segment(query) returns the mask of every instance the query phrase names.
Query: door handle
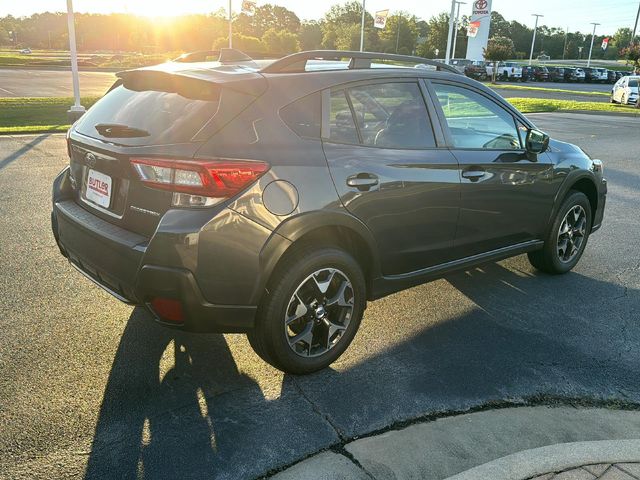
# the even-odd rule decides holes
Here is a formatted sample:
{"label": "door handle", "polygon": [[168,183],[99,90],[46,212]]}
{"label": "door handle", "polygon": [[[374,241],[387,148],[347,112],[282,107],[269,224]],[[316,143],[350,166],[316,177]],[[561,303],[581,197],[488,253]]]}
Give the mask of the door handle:
{"label": "door handle", "polygon": [[361,191],[368,191],[372,187],[378,185],[379,181],[378,177],[376,175],[368,173],[357,173],[359,174],[347,177],[346,182],[347,186],[356,188]]}
{"label": "door handle", "polygon": [[480,179],[481,177],[485,176],[486,172],[484,170],[470,169],[462,172],[463,177],[472,181],[476,181]]}

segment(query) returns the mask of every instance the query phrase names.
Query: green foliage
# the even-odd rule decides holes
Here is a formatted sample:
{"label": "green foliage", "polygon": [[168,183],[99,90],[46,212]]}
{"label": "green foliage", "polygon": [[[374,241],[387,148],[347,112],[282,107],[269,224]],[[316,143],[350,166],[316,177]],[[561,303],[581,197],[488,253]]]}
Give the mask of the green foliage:
{"label": "green foliage", "polygon": [[[261,39],[241,34],[233,34],[233,47],[249,54],[252,53],[263,53],[267,51],[267,49],[264,43]],[[228,46],[228,36],[219,38],[213,42],[212,49],[217,50]]]}
{"label": "green foliage", "polygon": [[380,50],[387,53],[396,53],[408,55],[412,54],[415,48],[416,43],[416,39],[418,35],[417,18],[407,12],[399,12],[398,14],[392,15],[387,19],[386,28],[379,31]]}
{"label": "green foliage", "polygon": [[266,31],[262,38],[262,41],[265,46],[268,53],[283,54],[287,54],[299,51],[300,47],[297,35],[285,30],[278,30],[273,28]]}
{"label": "green foliage", "polygon": [[287,31],[297,35],[301,25],[300,20],[295,13],[285,7],[269,4],[264,5],[256,7],[253,15],[240,14],[235,21],[237,27],[239,31],[246,35],[261,38],[268,30],[283,31]]}
{"label": "green foliage", "polygon": [[300,49],[304,51],[320,49],[322,47],[323,35],[322,28],[320,22],[314,21],[309,21],[301,24],[299,36]]}
{"label": "green foliage", "polygon": [[437,57],[444,59],[447,42],[449,19],[448,13],[441,13],[438,15],[430,18],[426,25],[427,33],[427,38],[426,42],[418,47],[417,52],[419,56],[430,58],[436,58],[436,49],[439,50]]}
{"label": "green foliage", "polygon": [[624,48],[620,52],[621,56],[629,63],[633,65],[636,69],[640,69],[640,43],[634,43]]}
{"label": "green foliage", "polygon": [[[360,34],[362,10],[362,5],[360,1],[351,1],[346,3],[333,5],[325,15],[322,23],[323,39],[323,48],[340,49],[359,50],[360,44]],[[372,51],[379,51],[379,42],[378,29],[373,27],[373,17],[367,12],[365,12],[365,50]]]}

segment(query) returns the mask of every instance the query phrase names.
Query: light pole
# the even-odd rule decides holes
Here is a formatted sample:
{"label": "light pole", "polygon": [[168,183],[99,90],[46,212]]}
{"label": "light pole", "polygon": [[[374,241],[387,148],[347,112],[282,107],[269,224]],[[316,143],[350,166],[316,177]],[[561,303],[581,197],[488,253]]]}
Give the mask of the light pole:
{"label": "light pole", "polygon": [[593,22],[592,21],[593,29],[592,36],[590,46],[589,54],[586,67],[587,66],[588,68],[590,65],[591,58],[594,41],[596,26],[601,24]]}
{"label": "light pole", "polygon": [[362,8],[361,25],[360,46],[360,52],[364,51],[364,40],[365,20],[365,15],[366,9],[365,11],[366,0],[362,0]]}
{"label": "light pole", "polygon": [[568,34],[569,26],[567,26],[567,28],[565,32],[565,37],[563,49],[563,54],[562,59],[564,60],[565,58],[567,47]]}
{"label": "light pole", "polygon": [[398,15],[397,24],[397,31],[396,46],[395,51],[396,55],[398,53],[399,45],[400,28],[401,24],[402,16],[400,15]]}
{"label": "light pole", "polygon": [[80,100],[79,78],[75,31],[74,13],[73,10],[72,0],[67,0],[67,11],[68,27],[70,50],[70,55],[72,74],[72,79],[74,95],[74,105],[71,106],[67,113],[69,118],[72,123],[83,115],[85,108],[81,105]]}
{"label": "light pole", "polygon": [[528,65],[532,65],[532,61],[534,49],[537,30],[537,28],[539,17],[543,17],[545,15],[537,14],[533,14],[531,15],[536,17],[533,35],[531,48],[529,61]]}
{"label": "light pole", "polygon": [[460,1],[454,1],[457,5],[456,17],[455,18],[454,33],[452,50],[451,57],[455,58],[456,47],[459,25],[459,20],[458,22],[459,17],[460,5],[462,4],[466,4],[466,2]]}
{"label": "light pole", "polygon": [[630,43],[633,44],[635,39],[638,23],[640,16],[640,4],[639,2],[638,11],[636,17],[636,18]]}
{"label": "light pole", "polygon": [[232,46],[232,0],[229,0],[229,4],[228,19],[229,40],[228,45],[231,50]]}
{"label": "light pole", "polygon": [[456,4],[456,0],[452,0],[450,13],[449,20],[449,24],[447,42],[445,56],[445,63],[448,64],[450,63],[450,56],[452,36],[454,19]]}

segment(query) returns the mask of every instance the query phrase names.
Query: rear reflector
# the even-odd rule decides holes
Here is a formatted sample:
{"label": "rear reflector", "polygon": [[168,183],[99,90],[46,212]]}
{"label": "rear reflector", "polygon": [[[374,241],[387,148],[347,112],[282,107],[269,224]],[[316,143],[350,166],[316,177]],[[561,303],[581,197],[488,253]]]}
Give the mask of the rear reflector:
{"label": "rear reflector", "polygon": [[[168,190],[177,193],[219,199],[229,198],[239,193],[263,175],[270,168],[266,162],[245,160],[185,160],[146,158],[132,158],[131,163],[141,181],[146,185],[153,188]],[[205,206],[212,203],[206,203],[197,202],[197,206]],[[179,206],[188,206],[188,202],[180,202]]]}
{"label": "rear reflector", "polygon": [[181,302],[179,300],[157,297],[151,301],[151,307],[154,312],[161,320],[177,323],[184,323],[184,315]]}

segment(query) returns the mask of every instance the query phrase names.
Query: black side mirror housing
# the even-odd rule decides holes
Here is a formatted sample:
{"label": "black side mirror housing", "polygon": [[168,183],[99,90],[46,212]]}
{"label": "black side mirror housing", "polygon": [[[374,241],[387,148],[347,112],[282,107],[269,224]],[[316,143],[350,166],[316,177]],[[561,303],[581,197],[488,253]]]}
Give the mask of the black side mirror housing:
{"label": "black side mirror housing", "polygon": [[527,132],[526,141],[526,150],[530,153],[539,154],[545,152],[548,148],[550,137],[545,133],[535,129],[531,129]]}

